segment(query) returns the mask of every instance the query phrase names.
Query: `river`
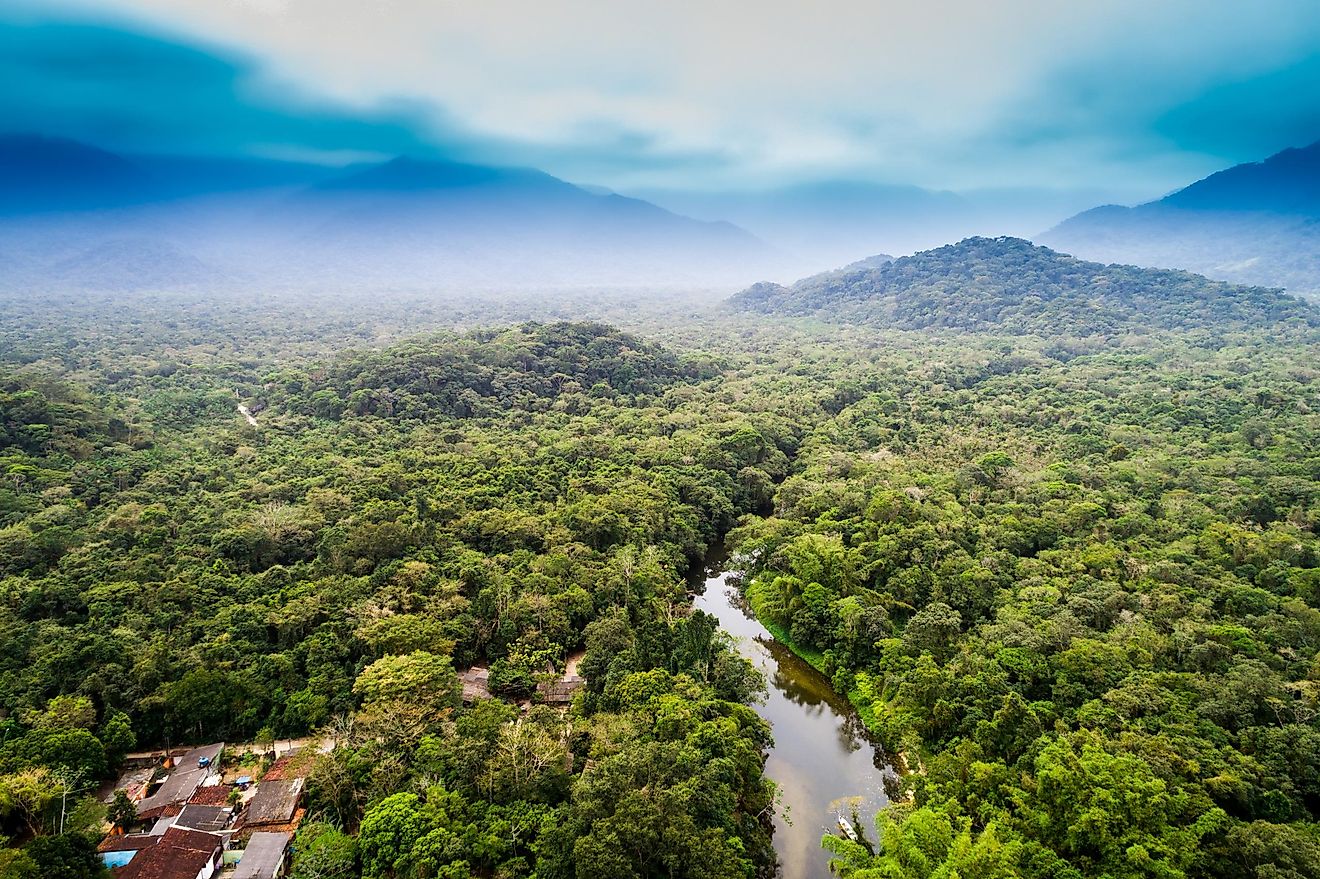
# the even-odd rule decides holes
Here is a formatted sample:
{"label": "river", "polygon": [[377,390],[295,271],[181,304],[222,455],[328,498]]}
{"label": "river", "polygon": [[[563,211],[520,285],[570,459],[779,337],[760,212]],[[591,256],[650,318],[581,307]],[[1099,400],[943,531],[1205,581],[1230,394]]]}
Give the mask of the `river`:
{"label": "river", "polygon": [[722,628],[737,639],[739,651],[766,675],[768,696],[756,711],[772,725],[774,744],[768,755],[764,773],[777,783],[781,801],[775,817],[774,840],[783,879],[829,879],[829,855],[819,844],[824,833],[839,833],[838,815],[860,817],[860,831],[874,842],[874,814],[887,803],[883,782],[885,771],[879,752],[867,739],[859,717],[846,699],[835,692],[826,678],[773,637],[751,614],[743,609],[736,589],[728,583],[728,573],[707,572],[704,592],[695,599],[693,606],[717,617]]}

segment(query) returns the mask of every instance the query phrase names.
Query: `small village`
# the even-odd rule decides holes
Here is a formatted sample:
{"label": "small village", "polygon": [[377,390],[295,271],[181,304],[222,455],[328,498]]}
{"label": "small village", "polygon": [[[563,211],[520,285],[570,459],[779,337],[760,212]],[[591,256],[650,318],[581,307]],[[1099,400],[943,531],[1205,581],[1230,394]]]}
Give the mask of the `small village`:
{"label": "small village", "polygon": [[275,747],[258,754],[247,748],[229,750],[223,742],[192,748],[130,756],[113,791],[104,798],[107,804],[126,799],[132,806],[132,818],[115,829],[97,848],[116,879],[275,879],[286,874],[293,836],[304,816],[305,780],[318,751],[315,743]]}

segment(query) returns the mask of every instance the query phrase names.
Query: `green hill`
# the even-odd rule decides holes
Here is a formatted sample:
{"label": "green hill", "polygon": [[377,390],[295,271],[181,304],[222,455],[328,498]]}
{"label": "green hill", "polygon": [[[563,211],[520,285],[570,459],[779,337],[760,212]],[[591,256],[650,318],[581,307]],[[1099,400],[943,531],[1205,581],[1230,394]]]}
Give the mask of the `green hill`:
{"label": "green hill", "polygon": [[467,417],[497,414],[512,408],[541,408],[562,393],[587,392],[597,396],[649,396],[697,375],[695,370],[658,346],[598,323],[527,324],[498,332],[478,332],[456,337],[435,336],[379,351],[349,352],[327,367],[278,377],[271,390],[286,409],[336,418],[369,415],[425,420],[446,416]]}
{"label": "green hill", "polygon": [[1225,284],[1183,271],[1156,270],[1088,262],[1015,238],[969,238],[959,243],[886,262],[812,276],[787,287],[762,282],[736,295],[731,301],[736,309],[786,315],[812,315],[831,320],[877,324],[902,329],[944,328],[971,331],[1083,335],[1171,329],[1260,327],[1295,322],[1310,326],[1320,325],[1320,310],[1276,290]]}

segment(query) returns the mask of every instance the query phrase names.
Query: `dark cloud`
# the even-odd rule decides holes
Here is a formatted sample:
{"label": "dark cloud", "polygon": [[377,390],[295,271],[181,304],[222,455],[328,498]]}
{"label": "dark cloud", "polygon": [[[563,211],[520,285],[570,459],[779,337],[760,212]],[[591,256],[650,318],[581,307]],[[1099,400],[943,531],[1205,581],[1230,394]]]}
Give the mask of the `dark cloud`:
{"label": "dark cloud", "polygon": [[273,95],[252,60],[217,53],[109,25],[62,22],[0,21],[0,105],[0,125],[12,131],[29,131],[64,136],[127,151],[176,153],[243,154],[287,147],[313,152],[434,153],[434,145],[418,135],[426,128],[419,115],[388,109],[355,114],[321,104],[306,95]]}
{"label": "dark cloud", "polygon": [[409,153],[539,167],[563,177],[615,186],[758,187],[835,178],[914,183],[934,188],[1035,187],[1107,190],[1112,198],[1151,197],[1223,166],[1320,139],[1320,7],[1295,0],[1261,0],[1252,10],[1226,0],[1088,0],[1042,13],[1036,0],[1004,0],[992,10],[973,0],[954,2],[957,16],[911,1],[897,18],[859,0],[825,0],[819,13],[779,2],[752,33],[738,17],[713,17],[699,0],[676,0],[662,17],[604,11],[574,0],[553,7],[524,0],[515,16],[493,6],[398,2],[385,13],[348,0],[278,0],[220,3],[203,0],[113,0],[102,5],[136,18],[102,19],[58,4],[0,16],[0,128],[57,134],[129,151],[308,156]]}
{"label": "dark cloud", "polygon": [[1267,73],[1217,85],[1166,112],[1153,122],[1153,129],[1184,149],[1228,157],[1236,161],[1251,161],[1260,159],[1284,146],[1305,146],[1320,139],[1320,58],[1319,54]]}

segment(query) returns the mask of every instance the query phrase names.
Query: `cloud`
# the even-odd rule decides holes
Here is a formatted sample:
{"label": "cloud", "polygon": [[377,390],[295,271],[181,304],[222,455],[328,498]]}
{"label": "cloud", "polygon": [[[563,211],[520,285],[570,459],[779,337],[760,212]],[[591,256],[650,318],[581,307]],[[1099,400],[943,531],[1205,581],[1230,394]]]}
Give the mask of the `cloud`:
{"label": "cloud", "polygon": [[[1158,193],[1222,165],[1318,137],[1312,73],[1320,46],[1320,7],[1311,0],[1072,0],[888,0],[599,2],[595,0],[424,0],[234,0],[113,0],[119,39],[145,27],[143,64],[122,57],[123,89],[144,88],[144,109],[106,85],[99,127],[166,131],[172,119],[223,149],[274,143],[282,149],[384,151],[431,147],[460,157],[539,166],[564,177],[614,186],[745,187],[824,178],[912,182],[937,188],[1028,186],[1099,187]],[[67,98],[88,86],[66,53],[58,92]],[[161,87],[151,70],[176,67],[192,85]],[[61,54],[53,39],[38,39],[27,53],[32,66],[46,50]],[[103,49],[86,45],[76,53],[84,59]],[[68,117],[78,108],[56,105]]]}
{"label": "cloud", "polygon": [[428,152],[435,150],[425,132],[436,116],[430,107],[423,118],[411,108],[385,107],[348,112],[303,90],[289,90],[277,101],[266,92],[257,61],[233,52],[218,53],[106,24],[14,19],[0,22],[0,80],[7,84],[0,96],[0,120],[6,129],[59,135],[128,151],[169,153],[248,154],[263,152],[344,152],[348,154],[393,155],[403,151]]}

